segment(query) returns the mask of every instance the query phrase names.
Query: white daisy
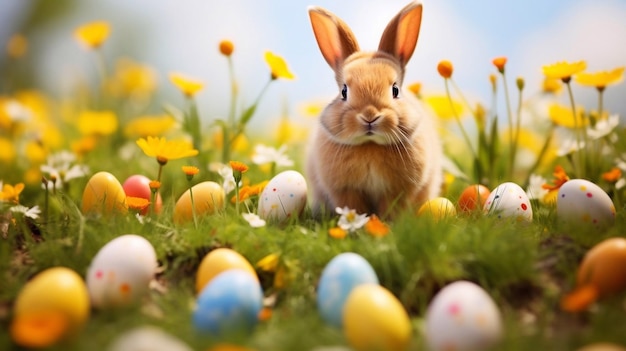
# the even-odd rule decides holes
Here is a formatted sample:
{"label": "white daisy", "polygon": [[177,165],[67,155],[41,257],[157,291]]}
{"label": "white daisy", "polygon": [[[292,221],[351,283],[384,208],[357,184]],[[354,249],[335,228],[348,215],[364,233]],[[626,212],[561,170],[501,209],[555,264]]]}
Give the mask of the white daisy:
{"label": "white daisy", "polygon": [[256,228],[262,227],[266,225],[266,221],[262,219],[257,215],[253,213],[243,213],[242,215],[245,220],[249,223],[251,227]]}
{"label": "white daisy", "polygon": [[26,217],[28,217],[32,219],[37,219],[41,213],[39,206],[35,206],[31,208],[22,205],[18,205],[10,208],[10,211],[14,213],[21,213]]}
{"label": "white daisy", "polygon": [[255,147],[253,156],[252,157],[252,162],[259,165],[270,163],[274,163],[280,167],[289,167],[293,166],[294,162],[286,155],[287,147],[286,145],[283,145],[277,149],[273,147],[271,147],[261,144],[257,144]]}
{"label": "white daisy", "polygon": [[365,214],[358,214],[355,209],[350,209],[347,207],[342,208],[338,207],[335,210],[340,216],[338,223],[338,226],[342,229],[351,232],[355,231],[365,225],[369,221],[369,217]]}

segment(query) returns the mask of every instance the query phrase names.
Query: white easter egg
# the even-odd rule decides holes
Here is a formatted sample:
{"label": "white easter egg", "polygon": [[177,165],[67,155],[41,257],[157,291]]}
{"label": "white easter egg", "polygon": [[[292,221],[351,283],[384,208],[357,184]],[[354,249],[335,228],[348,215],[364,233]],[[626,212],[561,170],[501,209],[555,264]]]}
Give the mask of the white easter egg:
{"label": "white easter egg", "polygon": [[564,183],[560,188],[557,197],[556,203],[558,220],[561,225],[580,227],[588,227],[602,230],[614,225],[616,211],[613,202],[607,193],[597,185],[589,181],[582,179],[573,179]]}
{"label": "white easter egg", "polygon": [[502,323],[500,311],[488,293],[479,286],[469,281],[458,281],[445,286],[432,300],[427,311],[425,321],[425,336],[430,350],[435,351],[455,350],[460,351],[474,351],[487,349],[495,345],[501,336],[502,332]]}
{"label": "white easter egg", "polygon": [[530,201],[525,191],[517,184],[510,182],[505,182],[496,187],[490,194],[485,203],[483,208],[484,212],[498,217],[499,218],[511,218],[520,221],[532,221],[533,216],[533,212]]}
{"label": "white easter egg", "polygon": [[113,239],[100,249],[93,259],[87,273],[86,281],[92,305],[98,308],[102,308],[128,305],[138,300],[148,291],[150,282],[153,278],[157,268],[156,252],[150,242],[139,235],[127,234]]}
{"label": "white easter egg", "polygon": [[299,216],[305,207],[307,199],[307,185],[304,177],[297,171],[289,170],[280,173],[273,177],[266,186],[260,196],[259,203],[258,214],[262,219],[279,222],[283,222],[291,218]]}

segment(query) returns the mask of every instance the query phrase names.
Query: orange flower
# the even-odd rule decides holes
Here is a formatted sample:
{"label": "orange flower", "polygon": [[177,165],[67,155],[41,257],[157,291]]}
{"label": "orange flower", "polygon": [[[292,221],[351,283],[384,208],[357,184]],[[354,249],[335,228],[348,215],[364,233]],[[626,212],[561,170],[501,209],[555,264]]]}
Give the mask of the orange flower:
{"label": "orange flower", "polygon": [[621,170],[617,167],[613,167],[611,170],[602,174],[602,178],[606,181],[610,183],[614,183],[618,181],[621,178],[622,174]]}
{"label": "orange flower", "polygon": [[194,166],[182,166],[182,169],[184,173],[188,176],[192,176],[192,177],[199,173],[199,168]]}
{"label": "orange flower", "polygon": [[139,197],[127,196],[126,199],[127,204],[129,209],[135,210],[138,211],[142,211],[146,208],[147,208],[150,203],[150,201],[144,198]]}
{"label": "orange flower", "polygon": [[437,69],[440,75],[445,79],[447,79],[451,77],[453,72],[453,66],[451,62],[447,60],[441,60],[437,66]]}
{"label": "orange flower", "polygon": [[245,173],[249,169],[247,165],[241,162],[237,161],[230,161],[229,163],[231,167],[233,170],[241,173]]}
{"label": "orange flower", "polygon": [[503,56],[501,57],[494,58],[492,62],[496,67],[500,73],[504,73],[505,65],[507,61],[507,58]]}
{"label": "orange flower", "polygon": [[273,313],[272,308],[268,307],[263,307],[260,311],[258,315],[259,322],[260,321],[266,321],[270,319]]}
{"label": "orange flower", "polygon": [[348,233],[347,231],[339,227],[336,227],[329,229],[328,234],[332,237],[336,239],[342,239],[346,237]]}
{"label": "orange flower", "polygon": [[375,237],[383,237],[390,233],[390,228],[383,222],[374,214],[370,216],[369,221],[364,225],[366,232]]}
{"label": "orange flower", "polygon": [[417,82],[411,84],[407,87],[409,91],[411,91],[414,95],[419,96],[421,91],[422,85],[421,83]]}
{"label": "orange flower", "polygon": [[[239,201],[242,202],[253,196],[259,195],[270,181],[265,181],[252,185],[246,185],[242,187],[239,191]],[[234,196],[231,199],[231,203],[236,203],[238,197]]]}
{"label": "orange flower", "polygon": [[234,44],[229,40],[221,40],[219,44],[219,52],[225,56],[231,56],[234,50]]}
{"label": "orange flower", "polygon": [[553,174],[555,179],[554,180],[554,185],[545,184],[541,186],[543,187],[541,188],[551,191],[558,190],[562,185],[570,179],[568,175],[566,173],[562,166],[558,165],[556,165]]}
{"label": "orange flower", "polygon": [[161,186],[161,182],[157,180],[153,180],[149,182],[149,188],[154,192],[155,192],[159,190]]}
{"label": "orange flower", "polygon": [[14,186],[9,184],[4,184],[0,193],[0,201],[6,201],[10,202],[19,203],[19,196],[24,189],[24,183],[18,183]]}

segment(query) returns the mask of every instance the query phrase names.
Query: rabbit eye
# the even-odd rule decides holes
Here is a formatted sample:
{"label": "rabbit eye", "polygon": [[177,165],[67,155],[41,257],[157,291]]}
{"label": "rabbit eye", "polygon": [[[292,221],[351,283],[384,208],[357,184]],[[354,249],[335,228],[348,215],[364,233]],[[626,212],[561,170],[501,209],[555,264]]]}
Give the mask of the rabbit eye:
{"label": "rabbit eye", "polygon": [[347,86],[348,85],[344,84],[342,90],[341,89],[342,100],[344,100],[344,102],[347,98]]}
{"label": "rabbit eye", "polygon": [[394,83],[392,87],[392,94],[394,99],[397,98],[398,98],[399,93],[399,89],[396,83]]}

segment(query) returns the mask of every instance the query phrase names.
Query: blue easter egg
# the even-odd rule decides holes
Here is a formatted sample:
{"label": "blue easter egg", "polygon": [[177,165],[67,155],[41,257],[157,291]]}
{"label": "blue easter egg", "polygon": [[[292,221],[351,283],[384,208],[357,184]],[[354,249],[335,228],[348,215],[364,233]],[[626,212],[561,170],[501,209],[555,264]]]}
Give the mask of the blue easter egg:
{"label": "blue easter egg", "polygon": [[238,269],[231,269],[221,273],[212,279],[203,289],[197,299],[197,307],[193,314],[193,324],[198,330],[208,332],[214,335],[220,335],[245,332],[250,334],[258,321],[258,315],[262,307],[263,293],[258,281],[248,272]]}
{"label": "blue easter egg", "polygon": [[317,292],[317,304],[318,310],[323,320],[330,325],[341,328],[343,307],[348,296],[355,287],[362,284],[379,284],[378,278],[375,272],[369,263],[361,256],[355,253],[343,253],[336,256],[327,264],[322,273],[320,279]]}

